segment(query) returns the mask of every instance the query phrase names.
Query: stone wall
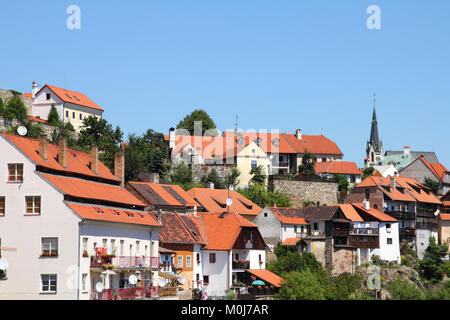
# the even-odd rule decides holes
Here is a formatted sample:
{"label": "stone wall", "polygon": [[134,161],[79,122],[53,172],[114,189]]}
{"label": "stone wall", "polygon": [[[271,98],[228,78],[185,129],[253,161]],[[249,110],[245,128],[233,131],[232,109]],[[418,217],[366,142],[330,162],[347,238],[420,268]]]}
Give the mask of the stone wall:
{"label": "stone wall", "polygon": [[355,257],[356,251],[352,249],[346,248],[341,248],[337,249],[335,248],[333,253],[332,260],[332,275],[339,275],[346,272],[349,273],[353,273],[355,270],[355,264],[356,266]]}
{"label": "stone wall", "polygon": [[231,172],[234,167],[229,165],[193,165],[192,168],[192,174],[194,183],[200,183],[202,178],[202,177],[207,175],[212,171],[216,171],[216,172],[220,178],[224,179],[227,175],[231,173]]}
{"label": "stone wall", "polygon": [[290,198],[292,206],[300,208],[304,206],[304,202],[309,200],[320,205],[327,204],[336,204],[338,201],[338,183],[330,182],[295,181],[289,180],[273,180],[273,190],[276,192],[281,192],[286,194]]}
{"label": "stone wall", "polygon": [[[0,117],[0,131],[7,131],[12,127],[19,125],[18,121],[14,119],[10,121],[2,117]],[[35,125],[39,125],[47,136],[48,139],[51,139],[51,135],[54,129],[55,128],[51,126],[46,124],[40,123],[34,123]]]}
{"label": "stone wall", "polygon": [[[0,89],[0,98],[5,102],[14,96],[12,92],[9,90]],[[31,115],[32,99],[21,95],[21,99],[27,109],[28,113],[28,115]]]}

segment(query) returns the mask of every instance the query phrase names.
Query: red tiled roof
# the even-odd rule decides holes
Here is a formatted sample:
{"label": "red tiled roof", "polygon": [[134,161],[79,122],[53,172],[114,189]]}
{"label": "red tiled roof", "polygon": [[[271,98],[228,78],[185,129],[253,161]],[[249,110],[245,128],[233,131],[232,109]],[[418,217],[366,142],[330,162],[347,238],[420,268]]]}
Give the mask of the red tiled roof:
{"label": "red tiled roof", "polygon": [[387,222],[397,222],[398,220],[376,209],[372,208],[371,208],[368,210],[365,209],[362,204],[358,203],[351,203],[353,204],[351,205],[359,210],[361,210],[375,218],[380,221]]}
{"label": "red tiled roof", "polygon": [[66,165],[67,169],[61,166],[56,159],[59,149],[57,144],[47,143],[47,160],[44,160],[39,154],[39,141],[36,139],[29,138],[3,132],[1,133],[4,137],[18,148],[37,165],[50,169],[76,173],[94,177],[98,177],[110,180],[119,181],[103,163],[99,161],[98,164],[98,175],[89,168],[89,164],[91,160],[91,154],[69,148],[67,148]]}
{"label": "red tiled roof", "polygon": [[32,98],[32,93],[24,93],[23,96],[27,98]]}
{"label": "red tiled roof", "polygon": [[209,213],[200,213],[202,219],[206,237],[207,244],[205,249],[210,250],[231,250],[233,247],[243,227],[251,227],[257,230],[257,226],[250,222],[246,219],[235,213],[225,213],[221,219],[220,217],[221,213]]}
{"label": "red tiled roof", "polygon": [[440,214],[440,219],[443,220],[450,220],[450,214]]}
{"label": "red tiled roof", "polygon": [[[199,217],[194,217],[193,215],[187,214],[168,212],[162,212],[161,217],[161,221],[163,226],[159,231],[159,240],[161,243],[180,244],[204,244],[205,240],[201,228],[201,222]],[[157,218],[157,213],[153,215]]]}
{"label": "red tiled roof", "polygon": [[281,287],[281,284],[284,279],[275,274],[268,270],[264,269],[246,269],[248,272],[263,280],[263,281],[272,285],[276,287]]}
{"label": "red tiled roof", "polygon": [[362,222],[364,221],[357,212],[354,207],[350,204],[339,204],[338,206],[340,207],[346,218],[353,222]]}
{"label": "red tiled roof", "polygon": [[234,137],[234,136],[238,139],[241,137],[245,138],[248,142],[252,141],[256,142],[260,138],[260,146],[261,150],[267,153],[273,153],[294,154],[296,153],[295,149],[283,138],[281,133],[275,133],[253,132],[240,132],[237,134],[234,132],[223,132],[223,136],[227,137],[229,136]]}
{"label": "red tiled roof", "polygon": [[143,225],[150,226],[161,226],[154,217],[147,213],[136,211],[127,210],[115,208],[109,208],[75,203],[65,202],[69,207],[81,217],[89,220],[93,220],[115,222],[131,224]]}
{"label": "red tiled roof", "polygon": [[299,240],[301,240],[301,238],[287,238],[280,244],[283,245],[287,245],[289,246],[296,245]]}
{"label": "red tiled roof", "polygon": [[31,116],[28,116],[28,120],[30,121],[37,122],[41,123],[48,124],[48,120],[47,122],[46,120]]}
{"label": "red tiled roof", "polygon": [[44,87],[39,90],[40,92],[43,88],[47,87],[57,95],[62,101],[94,109],[102,111],[105,111],[86,96],[83,94],[78,92],[65,89],[46,84]]}
{"label": "red tiled roof", "polygon": [[71,196],[80,198],[98,200],[124,204],[129,205],[135,205],[145,207],[146,204],[134,197],[130,192],[119,186],[102,183],[86,180],[76,178],[53,175],[43,173],[39,174],[63,193]]}
{"label": "red tiled roof", "polygon": [[314,154],[325,155],[343,155],[336,143],[322,135],[302,135],[302,140],[300,140],[293,134],[281,134],[291,146],[295,149],[297,153],[302,153],[309,152]]}
{"label": "red tiled roof", "polygon": [[260,213],[262,209],[257,205],[243,196],[239,193],[235,191],[229,191],[225,189],[194,188],[187,191],[187,193],[201,205],[206,211],[211,212],[223,212],[227,211],[226,205],[226,201],[229,196],[233,202],[229,209],[229,211],[244,215],[251,215],[255,216]]}
{"label": "red tiled roof", "polygon": [[[356,186],[356,188],[368,187],[375,186],[379,188],[386,195],[393,200],[414,202],[416,199],[406,191],[403,193],[391,187],[389,189],[389,191],[381,186],[390,186],[390,176],[386,178],[381,176],[369,176]],[[396,181],[396,186],[405,188],[402,184],[398,183],[398,178],[400,177],[395,177]]]}
{"label": "red tiled roof", "polygon": [[286,214],[286,210],[280,211],[279,208],[275,207],[270,207],[271,210],[274,214],[282,223],[289,224],[297,224],[306,225],[308,224],[303,217],[299,217],[294,215],[287,216]]}
{"label": "red tiled roof", "polygon": [[422,156],[419,157],[419,158],[424,164],[440,181],[444,181],[445,176],[444,175],[445,172],[449,172],[449,171],[446,167],[439,163],[430,163]]}
{"label": "red tiled roof", "polygon": [[445,206],[449,206],[450,208],[450,201],[443,201],[443,205]]}
{"label": "red tiled roof", "polygon": [[323,173],[342,174],[361,175],[361,173],[357,166],[355,162],[337,161],[330,161],[326,162],[319,162],[315,163],[314,168],[317,174]]}
{"label": "red tiled roof", "polygon": [[171,206],[188,207],[199,206],[199,204],[185,191],[178,185],[160,184],[145,182],[135,182],[131,181],[127,183],[130,186],[143,197],[148,204],[155,206]]}

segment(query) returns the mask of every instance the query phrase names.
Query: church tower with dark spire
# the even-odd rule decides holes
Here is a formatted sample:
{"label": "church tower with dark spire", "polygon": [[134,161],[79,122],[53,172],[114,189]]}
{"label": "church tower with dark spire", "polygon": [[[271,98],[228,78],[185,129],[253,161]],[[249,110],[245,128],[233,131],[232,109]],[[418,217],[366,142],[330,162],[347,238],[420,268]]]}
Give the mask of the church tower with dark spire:
{"label": "church tower with dark spire", "polygon": [[378,124],[376,114],[375,101],[376,103],[375,94],[374,95],[374,100],[373,114],[372,118],[371,127],[370,138],[366,145],[366,158],[364,162],[366,167],[370,167],[374,165],[383,158],[383,147],[382,142],[379,138],[378,128]]}

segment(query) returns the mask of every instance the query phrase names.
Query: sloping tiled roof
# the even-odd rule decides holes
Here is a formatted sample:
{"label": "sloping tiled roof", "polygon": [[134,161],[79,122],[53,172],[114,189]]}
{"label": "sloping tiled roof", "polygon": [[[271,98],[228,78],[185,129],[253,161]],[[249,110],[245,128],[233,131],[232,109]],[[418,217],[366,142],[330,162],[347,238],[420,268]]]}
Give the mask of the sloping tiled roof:
{"label": "sloping tiled roof", "polygon": [[264,269],[246,269],[246,271],[254,275],[262,280],[267,283],[279,288],[280,287],[283,280],[283,278],[282,278],[268,270]]}
{"label": "sloping tiled roof", "polygon": [[200,213],[203,223],[206,235],[207,244],[205,248],[209,250],[231,250],[233,247],[243,227],[249,227],[257,229],[257,226],[235,213],[226,213],[221,217],[221,213]]}
{"label": "sloping tiled roof", "polygon": [[277,133],[249,132],[240,132],[237,134],[234,132],[223,132],[223,136],[227,137],[230,136],[235,136],[238,140],[241,136],[249,141],[254,141],[256,144],[259,138],[261,150],[267,153],[272,153],[295,154],[296,151],[283,137],[281,133]]}
{"label": "sloping tiled roof", "polygon": [[271,207],[270,209],[274,214],[282,223],[289,224],[294,224],[307,225],[307,224],[304,218],[303,210],[295,208],[285,208]]}
{"label": "sloping tiled roof", "polygon": [[450,220],[450,214],[440,214],[440,219],[443,220]]}
{"label": "sloping tiled roof", "polygon": [[342,151],[339,148],[336,143],[326,137],[322,135],[302,135],[302,140],[300,140],[293,134],[289,134],[283,133],[282,135],[291,146],[295,149],[296,153],[302,154],[308,152],[315,154],[322,155],[343,155]]}
{"label": "sloping tiled roof", "polygon": [[362,204],[358,203],[353,203],[351,204],[355,209],[360,210],[370,215],[376,219],[383,222],[397,222],[398,220],[376,209],[372,208],[372,207],[368,210],[365,209]]}
{"label": "sloping tiled roof", "polygon": [[268,207],[273,213],[277,212],[276,215],[282,216],[290,218],[303,218],[305,222],[314,221],[320,221],[333,220],[336,212],[340,209],[338,205],[330,205],[326,206],[311,206],[302,208],[280,207]]}
{"label": "sloping tiled roof", "polygon": [[445,176],[444,174],[449,171],[445,166],[439,163],[430,163],[422,156],[421,155],[418,159],[422,161],[427,168],[435,175],[437,179],[443,182],[445,178]]}
{"label": "sloping tiled roof", "polygon": [[80,198],[104,201],[119,203],[127,205],[134,205],[143,207],[147,206],[143,202],[134,197],[130,192],[119,186],[102,183],[70,177],[60,176],[43,173],[38,173],[44,178],[62,192],[67,195]]}
{"label": "sloping tiled roof", "polygon": [[346,218],[353,222],[362,222],[364,221],[357,212],[354,207],[350,204],[339,204],[339,206],[344,214]]}
{"label": "sloping tiled roof", "polygon": [[314,164],[314,168],[317,174],[323,173],[342,174],[359,175],[361,174],[355,162],[337,161],[330,161],[328,162],[318,162]]}
{"label": "sloping tiled roof", "polygon": [[[182,244],[204,244],[205,242],[201,228],[201,222],[199,217],[195,217],[192,215],[170,212],[162,212],[161,217],[161,222],[163,226],[159,232],[159,240],[161,243]],[[154,217],[157,217],[156,213]]]}
{"label": "sloping tiled roof", "polygon": [[301,238],[287,238],[280,244],[283,245],[287,245],[289,246],[296,245],[297,242],[301,240]]}
{"label": "sloping tiled roof", "polygon": [[32,116],[28,116],[28,120],[34,122],[42,123],[44,124],[48,124],[49,122],[43,119]]}
{"label": "sloping tiled roof", "polygon": [[129,187],[130,186],[143,197],[148,204],[155,206],[171,206],[188,207],[199,206],[197,202],[185,191],[178,185],[160,184],[145,182],[133,182],[132,181],[128,182]]}
{"label": "sloping tiled roof", "polygon": [[51,169],[56,170],[76,173],[94,177],[98,177],[110,180],[119,181],[103,163],[99,161],[98,164],[98,175],[88,167],[91,160],[91,154],[69,148],[66,149],[67,153],[66,160],[66,168],[61,166],[56,159],[59,149],[58,145],[47,142],[47,160],[44,160],[39,153],[39,141],[36,139],[29,138],[3,132],[2,135],[25,154],[29,158],[35,163],[40,166]]}
{"label": "sloping tiled roof", "polygon": [[23,96],[27,98],[32,98],[32,93],[24,93]]}
{"label": "sloping tiled roof", "polygon": [[115,222],[139,225],[152,226],[161,226],[154,217],[149,214],[143,212],[128,210],[88,205],[81,204],[77,203],[65,202],[69,207],[81,217],[89,220],[93,220]]}
{"label": "sloping tiled roof", "polygon": [[239,193],[235,191],[230,191],[226,189],[193,188],[186,192],[201,205],[206,211],[211,212],[227,212],[226,201],[229,196],[233,202],[229,209],[229,211],[245,215],[253,215],[255,216],[260,213],[262,209],[257,205]]}
{"label": "sloping tiled roof", "polygon": [[[402,193],[397,189],[392,188],[391,185],[390,177],[386,177],[386,178],[378,176],[369,176],[356,186],[356,188],[369,187],[373,186],[377,187],[392,200],[414,202],[415,198],[407,192]],[[401,184],[397,182],[399,177],[395,177],[396,185],[398,187],[405,187]]]}
{"label": "sloping tiled roof", "polygon": [[94,109],[102,111],[105,111],[86,96],[83,94],[78,92],[65,89],[46,84],[43,88],[40,89],[38,93],[44,88],[47,87],[57,95],[62,101]]}

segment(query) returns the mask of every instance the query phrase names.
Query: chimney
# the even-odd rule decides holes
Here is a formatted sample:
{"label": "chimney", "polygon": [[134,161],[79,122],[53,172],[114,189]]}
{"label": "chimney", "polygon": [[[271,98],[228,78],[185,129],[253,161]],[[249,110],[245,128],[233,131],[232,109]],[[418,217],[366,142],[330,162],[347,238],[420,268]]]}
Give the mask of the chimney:
{"label": "chimney", "polygon": [[363,208],[366,210],[370,210],[370,204],[369,200],[364,200],[363,203]]}
{"label": "chimney", "polygon": [[121,187],[124,187],[124,182],[125,176],[124,178],[125,170],[124,166],[125,164],[124,158],[124,154],[122,151],[118,152],[117,152],[114,157],[114,175],[121,180]]}
{"label": "chimney", "polygon": [[214,183],[212,182],[208,182],[207,184],[207,188],[210,189],[214,189]]}
{"label": "chimney", "polygon": [[91,148],[91,159],[90,166],[91,170],[98,174],[98,146],[92,145]]}
{"label": "chimney", "polygon": [[32,98],[34,99],[36,94],[39,90],[39,89],[38,85],[36,81],[33,81],[32,86]]}
{"label": "chimney", "polygon": [[155,172],[156,173],[150,173],[149,177],[149,181],[150,183],[159,184],[159,173]]}
{"label": "chimney", "polygon": [[39,153],[41,157],[45,160],[47,160],[47,135],[45,134],[41,134],[39,137]]}
{"label": "chimney", "polygon": [[172,149],[175,147],[175,130],[173,127],[169,129],[169,148]]}
{"label": "chimney", "polygon": [[396,185],[396,181],[394,177],[392,176],[390,176],[390,185],[395,191]]}
{"label": "chimney", "polygon": [[406,155],[410,154],[410,146],[404,146],[404,154]]}
{"label": "chimney", "polygon": [[302,140],[302,131],[301,129],[297,129],[295,133],[295,135],[298,140]]}
{"label": "chimney", "polygon": [[157,211],[158,215],[157,213],[157,220],[161,225],[162,221],[162,210],[160,207]]}
{"label": "chimney", "polygon": [[67,154],[67,147],[66,140],[64,137],[60,137],[59,139],[58,154],[58,161],[64,168],[68,167],[66,166]]}

